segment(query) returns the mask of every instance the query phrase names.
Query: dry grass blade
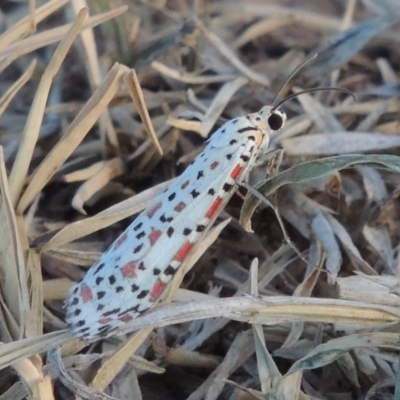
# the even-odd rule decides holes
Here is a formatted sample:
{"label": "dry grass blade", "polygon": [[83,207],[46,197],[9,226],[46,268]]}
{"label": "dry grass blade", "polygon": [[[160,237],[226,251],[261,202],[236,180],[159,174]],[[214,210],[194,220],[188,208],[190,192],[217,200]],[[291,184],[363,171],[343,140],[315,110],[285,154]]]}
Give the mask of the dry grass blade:
{"label": "dry grass blade", "polygon": [[[358,275],[344,278],[338,278],[337,282],[338,286],[338,293],[340,298],[355,301],[369,301],[376,304],[384,304],[394,306],[400,306],[400,299],[398,293],[398,283],[396,277],[392,276],[371,276],[358,273]],[[354,291],[354,287],[357,287],[357,291]]]}
{"label": "dry grass blade", "polygon": [[328,220],[330,227],[333,231],[335,235],[338,239],[340,243],[344,248],[348,257],[351,259],[354,264],[359,266],[360,270],[371,275],[371,276],[376,275],[376,271],[363,259],[358,249],[353,242],[351,237],[344,227],[334,218],[328,214],[325,214],[325,218]]}
{"label": "dry grass blade", "polygon": [[85,202],[89,199],[96,193],[109,183],[113,179],[123,174],[125,170],[125,166],[123,162],[120,158],[116,158],[104,162],[102,168],[94,175],[81,186],[76,193],[72,201],[73,207],[85,215],[86,213],[83,207]]}
{"label": "dry grass blade", "polygon": [[221,82],[230,81],[232,80],[237,76],[233,75],[218,75],[216,76],[212,75],[206,76],[202,75],[184,74],[177,70],[171,68],[159,62],[153,61],[151,65],[155,70],[164,75],[168,77],[184,83],[191,84],[199,85],[216,83]]}
{"label": "dry grass blade", "polygon": [[43,295],[43,278],[41,268],[40,255],[35,251],[30,250],[29,253],[26,266],[27,272],[28,291],[30,299],[30,306],[29,313],[26,317],[26,324],[25,335],[28,337],[37,336],[43,333],[43,316],[44,312]]}
{"label": "dry grass blade", "polygon": [[3,95],[0,99],[0,118],[9,104],[18,92],[32,76],[34,70],[36,65],[36,61],[34,59],[28,67],[24,73]]}
{"label": "dry grass blade", "polygon": [[[25,182],[29,166],[39,133],[43,118],[45,108],[52,82],[74,40],[81,30],[83,22],[87,15],[87,9],[82,9],[65,37],[60,43],[43,75],[28,117],[23,134],[23,138],[10,175],[10,187],[13,204],[16,205],[20,197],[22,188]],[[25,209],[22,209],[22,214]]]}
{"label": "dry grass blade", "polygon": [[328,222],[322,213],[318,211],[312,220],[311,224],[311,228],[313,232],[318,238],[326,254],[326,270],[328,273],[328,283],[333,284],[337,277],[341,267],[342,263],[342,257],[339,245],[337,242],[333,232]]}
{"label": "dry grass blade", "polygon": [[237,335],[235,339],[227,352],[223,361],[203,383],[199,388],[188,397],[188,400],[200,400],[206,398],[210,400],[218,398],[225,386],[225,379],[229,376],[247,360],[254,352],[254,347],[252,344],[252,333],[249,331],[243,331]]}
{"label": "dry grass blade", "polygon": [[92,386],[97,390],[104,391],[105,389],[122,369],[128,361],[129,359],[148,337],[154,328],[150,326],[142,329],[134,334],[110,359],[106,361],[98,371],[92,382]]}
{"label": "dry grass blade", "polygon": [[154,61],[172,52],[176,49],[178,44],[196,42],[199,32],[197,25],[194,19],[189,18],[178,28],[168,29],[164,31],[160,29],[151,39],[149,44],[148,42],[139,49],[134,59],[128,64],[133,65],[136,71],[141,72],[150,65]]}
{"label": "dry grass blade", "polygon": [[[17,23],[13,25],[5,32],[0,36],[0,48],[4,48],[11,43],[24,36],[30,31],[31,25],[31,16],[27,16]],[[38,23],[68,3],[68,0],[51,0],[34,11],[34,16],[36,23]]]}
{"label": "dry grass blade", "polygon": [[[146,153],[146,149],[147,151],[152,145],[152,140],[146,140],[145,142],[136,149],[128,159],[130,161],[134,160]],[[163,115],[158,119],[158,125],[160,125],[160,128],[158,128],[156,134],[157,138],[162,137],[170,130],[170,128],[166,123],[167,117]]]}
{"label": "dry grass blade", "polygon": [[198,132],[202,137],[206,138],[217,120],[218,119],[233,95],[249,81],[246,78],[240,77],[233,81],[225,83],[213,100],[204,117],[202,122],[187,121],[180,119],[168,119],[167,123],[175,127],[188,130],[192,130]]}
{"label": "dry grass blade", "polygon": [[0,222],[2,229],[2,239],[0,242],[0,272],[1,278],[0,282],[2,310],[0,324],[0,331],[2,339],[7,342],[21,338],[25,327],[25,317],[29,307],[27,303],[26,292],[27,294],[26,285],[24,251],[25,250],[22,246],[19,234],[18,226],[11,199],[8,187],[6,172],[3,155],[3,150],[0,146],[0,196],[1,200],[0,215]]}
{"label": "dry grass blade", "polygon": [[88,218],[82,221],[75,222],[68,225],[49,239],[48,237],[43,240],[38,240],[36,244],[45,252],[58,247],[87,235],[121,220],[138,212],[149,205],[157,195],[163,191],[171,182],[167,181],[140,194],[134,197],[115,205],[93,217]]}
{"label": "dry grass blade", "polygon": [[200,22],[197,23],[206,37],[225,58],[239,71],[245,76],[249,79],[262,85],[268,86],[270,84],[270,80],[265,76],[261,75],[247,67],[227,45],[223,41],[223,40],[214,33],[209,30]]}
{"label": "dry grass blade", "polygon": [[281,142],[286,153],[295,156],[329,155],[374,152],[391,149],[391,148],[400,147],[400,138],[398,137],[384,134],[363,132],[336,132],[327,134],[315,134],[303,137],[288,139]]}
{"label": "dry grass blade", "polygon": [[61,358],[61,349],[57,349],[48,353],[48,359],[54,371],[56,371],[58,377],[64,385],[72,392],[76,395],[83,399],[104,400],[118,400],[115,398],[107,395],[85,385],[73,379],[67,372]]}
{"label": "dry grass blade", "polygon": [[[98,119],[102,112],[106,108],[120,86],[123,75],[127,72],[127,68],[115,63],[103,82],[95,92],[91,98],[85,105],[73,122],[69,126],[60,142],[52,150],[30,178],[28,186],[22,195],[18,205],[18,211],[21,215],[54,174],[81,142],[89,130]],[[15,171],[20,169],[15,167]],[[18,176],[17,172],[14,175]]]}
{"label": "dry grass blade", "polygon": [[307,73],[307,77],[313,77],[323,73],[327,73],[342,65],[356,54],[366,44],[375,36],[385,30],[394,22],[393,17],[396,18],[395,14],[389,18],[387,16],[371,20],[365,21],[345,31],[335,35],[326,43],[316,50],[319,55]]}
{"label": "dry grass blade", "polygon": [[[321,132],[331,133],[334,132],[341,132],[345,130],[343,126],[336,117],[335,117],[318,101],[307,93],[304,93],[300,96],[298,96],[298,101],[300,102],[307,113]],[[299,93],[301,89],[295,88],[294,91],[295,93]],[[318,60],[318,57],[314,58]]]}
{"label": "dry grass blade", "polygon": [[45,376],[42,372],[41,368],[38,368],[37,364],[41,365],[40,364],[37,359],[33,363],[31,359],[26,359],[14,363],[13,367],[17,372],[23,382],[25,387],[33,398],[42,399],[47,399],[51,400],[54,399],[52,381],[50,376]]}
{"label": "dry grass blade", "polygon": [[70,338],[70,334],[66,331],[58,331],[36,337],[28,338],[5,344],[0,344],[0,370],[18,361],[39,353],[43,352],[61,345],[63,343]]}
{"label": "dry grass blade", "polygon": [[[65,278],[56,279],[48,280],[42,282],[43,288],[43,300],[45,301],[58,300],[62,300],[66,298],[73,283],[71,280]],[[92,261],[89,266],[93,264]]]}
{"label": "dry grass blade", "polygon": [[264,19],[252,25],[247,29],[235,40],[234,47],[238,48],[243,46],[249,42],[254,40],[259,37],[268,33],[276,30],[281,27],[289,24],[294,22],[294,18],[289,16],[290,17],[284,17],[273,19],[272,18]]}
{"label": "dry grass blade", "polygon": [[79,170],[64,174],[62,177],[62,180],[67,183],[83,181],[87,180],[91,178],[101,171],[105,164],[104,160],[93,164],[85,168]]}
{"label": "dry grass blade", "polygon": [[221,317],[243,322],[270,325],[298,321],[321,322],[341,325],[371,327],[382,326],[386,324],[399,323],[400,313],[396,307],[382,306],[359,302],[354,302],[332,299],[310,298],[290,298],[282,296],[267,297],[261,296],[256,299],[245,296],[216,299],[180,305],[160,307],[149,313],[136,319],[128,324],[119,334],[128,333],[149,325],[159,327],[202,319]]}
{"label": "dry grass blade", "polygon": [[[101,70],[97,53],[96,44],[93,29],[89,29],[82,31],[80,36],[84,48],[85,56],[85,61],[87,66],[89,78],[93,88],[96,88],[101,82]],[[81,9],[87,7],[87,2],[84,0],[72,0],[72,5],[74,9],[75,14],[78,15]]]}
{"label": "dry grass blade", "polygon": [[[254,342],[257,361],[257,367],[260,383],[262,393],[266,395],[274,385],[275,381],[281,377],[278,369],[272,357],[267,348],[265,343],[262,325],[258,324],[252,324],[252,329],[254,337]],[[250,267],[251,294],[254,298],[258,296],[258,260],[254,259]]]}
{"label": "dry grass blade", "polygon": [[302,382],[303,375],[301,370],[289,375],[282,378],[278,383],[275,396],[279,399],[281,398],[287,400],[295,400],[304,398],[305,399],[307,398],[305,393],[303,393],[300,389]]}
{"label": "dry grass blade", "polygon": [[342,22],[341,19],[335,16],[326,15],[318,12],[314,12],[306,9],[287,7],[283,5],[280,5],[264,3],[257,4],[244,2],[244,3],[240,5],[240,10],[249,15],[260,17],[261,16],[270,18],[287,17],[295,18],[293,19],[304,26],[312,27],[320,32],[330,32],[340,30]]}
{"label": "dry grass blade", "polygon": [[[400,315],[397,308],[384,306],[331,299],[311,299],[279,297],[277,296],[273,298],[261,297],[257,299],[246,297],[242,297],[210,300],[174,306],[161,307],[144,316],[138,318],[131,323],[126,331],[136,330],[146,326],[163,326],[198,319],[217,317],[221,316],[239,321],[246,321],[251,323],[274,324],[280,321],[294,321],[301,320],[331,323],[369,326],[375,326],[399,321]],[[52,335],[48,335],[50,339],[44,342],[35,338],[14,343],[0,347],[0,360],[2,367],[22,356],[14,352],[21,351],[22,345],[28,344],[29,351],[25,354],[32,354],[32,348],[40,351],[55,345],[69,336],[67,332],[58,332]],[[10,351],[14,347],[15,351]]]}
{"label": "dry grass blade", "polygon": [[[43,32],[22,40],[14,44],[10,45],[4,49],[0,50],[0,61],[2,61],[11,55],[16,53],[20,56],[31,52],[50,44],[61,40],[67,33],[71,27],[71,23],[67,25]],[[120,7],[105,13],[88,18],[86,22],[83,24],[82,29],[86,29],[91,28],[119,15],[126,11],[127,7]]]}
{"label": "dry grass blade", "polygon": [[[102,72],[99,60],[96,43],[95,36],[93,29],[87,29],[81,32],[80,36],[84,53],[84,59],[92,89],[93,91],[101,84]],[[105,110],[103,114],[100,116],[99,123],[102,135],[107,138],[112,145],[117,149],[118,147],[118,142],[113,124],[110,116],[108,110]],[[73,0],[71,1],[75,14],[78,14],[81,9],[88,6],[86,0]]]}
{"label": "dry grass blade", "polygon": [[398,333],[374,332],[376,333],[368,333],[351,335],[333,340],[318,346],[306,356],[295,363],[293,365],[288,373],[291,373],[303,369],[310,369],[319,368],[332,362],[337,359],[345,353],[356,348],[360,348],[381,347],[399,350],[400,337]]}
{"label": "dry grass blade", "polygon": [[150,137],[158,151],[162,156],[163,151],[159,142],[149,115],[144,99],[143,93],[135,70],[130,70],[124,77],[125,84],[127,85],[129,92],[136,105],[138,112],[147,131]]}
{"label": "dry grass blade", "polygon": [[181,347],[175,348],[169,347],[160,343],[159,341],[153,340],[152,342],[152,346],[155,352],[160,356],[167,362],[175,365],[182,366],[189,366],[195,368],[201,368],[209,370],[215,369],[220,363],[222,357],[216,356],[203,355],[202,353],[195,351],[190,351],[186,350]]}

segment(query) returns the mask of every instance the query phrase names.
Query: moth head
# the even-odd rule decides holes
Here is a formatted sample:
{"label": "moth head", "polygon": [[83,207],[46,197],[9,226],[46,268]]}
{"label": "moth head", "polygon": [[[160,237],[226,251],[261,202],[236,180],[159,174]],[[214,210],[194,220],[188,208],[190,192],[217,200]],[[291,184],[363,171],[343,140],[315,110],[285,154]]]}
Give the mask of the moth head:
{"label": "moth head", "polygon": [[268,124],[271,130],[276,131],[280,129],[284,126],[286,119],[286,114],[280,110],[280,106],[289,101],[303,94],[308,93],[312,93],[322,91],[336,91],[350,95],[355,101],[355,97],[353,93],[347,89],[330,87],[321,87],[319,88],[312,88],[300,91],[292,94],[282,100],[276,105],[268,106],[263,107],[260,113],[262,117]]}
{"label": "moth head", "polygon": [[276,131],[282,128],[284,125],[286,121],[286,114],[282,111],[276,109],[272,109],[274,110],[271,110],[271,115],[269,116],[267,121],[269,126],[271,130]]}
{"label": "moth head", "polygon": [[265,106],[260,110],[260,114],[263,119],[268,125],[271,130],[274,131],[280,130],[284,125],[286,121],[286,114],[282,111],[278,109],[275,107],[269,106]]}

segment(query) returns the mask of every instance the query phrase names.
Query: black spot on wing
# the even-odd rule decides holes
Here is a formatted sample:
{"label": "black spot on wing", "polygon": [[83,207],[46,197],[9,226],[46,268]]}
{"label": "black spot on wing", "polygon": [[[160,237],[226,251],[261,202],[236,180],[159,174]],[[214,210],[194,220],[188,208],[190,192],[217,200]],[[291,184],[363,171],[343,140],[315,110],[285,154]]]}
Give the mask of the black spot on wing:
{"label": "black spot on wing", "polygon": [[143,223],[141,222],[132,228],[134,229],[132,230],[136,231],[140,229],[142,227]]}
{"label": "black spot on wing", "polygon": [[144,265],[144,263],[142,260],[139,264],[139,270],[144,271],[146,269]]}
{"label": "black spot on wing", "polygon": [[188,228],[184,228],[183,233],[184,237],[185,236],[191,235],[189,234],[193,231],[192,230]]}
{"label": "black spot on wing", "polygon": [[134,248],[133,253],[136,254],[141,251],[143,247],[143,243],[139,245]]}
{"label": "black spot on wing", "polygon": [[147,234],[143,231],[142,231],[136,235],[136,239],[140,240],[142,238]]}
{"label": "black spot on wing", "polygon": [[171,227],[169,227],[167,231],[167,235],[168,237],[172,237],[173,233],[174,233],[174,229]]}
{"label": "black spot on wing", "polygon": [[132,284],[131,287],[131,292],[133,292],[133,293],[137,291],[139,288],[140,287],[135,284]]}
{"label": "black spot on wing", "polygon": [[79,299],[76,297],[74,298],[73,298],[72,302],[70,304],[73,306],[77,305],[79,303]]}
{"label": "black spot on wing", "polygon": [[200,233],[203,232],[206,227],[205,225],[199,224],[198,226],[197,224],[196,231]]}
{"label": "black spot on wing", "polygon": [[173,217],[166,217],[165,214],[162,214],[159,219],[162,223],[169,223],[173,221]]}
{"label": "black spot on wing", "polygon": [[149,291],[150,290],[142,290],[137,296],[138,299],[142,299],[146,297],[148,295]]}
{"label": "black spot on wing", "polygon": [[177,270],[170,265],[165,269],[164,274],[164,275],[169,276],[173,275],[176,271]]}
{"label": "black spot on wing", "polygon": [[110,316],[116,314],[120,312],[120,308],[116,308],[114,309],[113,309],[102,314],[103,318],[104,317]]}
{"label": "black spot on wing", "polygon": [[233,185],[228,183],[226,183],[223,185],[223,189],[225,192],[229,192],[233,187]]}
{"label": "black spot on wing", "polygon": [[237,131],[238,133],[242,133],[250,131],[257,131],[258,129],[252,126],[250,126],[242,128]]}
{"label": "black spot on wing", "polygon": [[94,272],[94,274],[97,274],[103,267],[104,269],[105,264],[106,263],[101,263],[96,269]]}
{"label": "black spot on wing", "polygon": [[194,189],[190,192],[190,193],[193,198],[195,198],[199,196],[200,194],[200,192],[199,192]]}
{"label": "black spot on wing", "polygon": [[135,306],[129,308],[123,311],[118,315],[121,316],[122,316],[128,313],[135,312],[133,313],[137,313],[139,309],[139,305],[135,305]]}

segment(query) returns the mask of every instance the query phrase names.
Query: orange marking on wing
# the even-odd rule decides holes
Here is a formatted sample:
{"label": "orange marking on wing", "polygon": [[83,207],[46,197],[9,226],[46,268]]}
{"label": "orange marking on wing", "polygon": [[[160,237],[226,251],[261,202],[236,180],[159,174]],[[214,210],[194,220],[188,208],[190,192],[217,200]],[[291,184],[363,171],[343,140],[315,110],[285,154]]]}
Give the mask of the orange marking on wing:
{"label": "orange marking on wing", "polygon": [[186,204],[182,202],[178,203],[174,208],[175,211],[177,212],[181,212],[186,206]]}
{"label": "orange marking on wing", "polygon": [[154,207],[150,208],[147,212],[147,216],[150,218],[152,218],[157,211],[162,207],[162,203],[161,202],[157,203]]}
{"label": "orange marking on wing", "polygon": [[222,199],[221,197],[217,197],[212,204],[205,215],[205,217],[210,218],[212,217],[217,210],[220,205],[222,201]]}
{"label": "orange marking on wing", "polygon": [[175,256],[174,260],[181,262],[183,261],[189,252],[193,245],[192,243],[188,242],[186,242],[180,249]]}
{"label": "orange marking on wing", "polygon": [[160,230],[153,230],[149,235],[148,237],[150,241],[151,245],[155,245],[153,244],[158,240],[162,233]]}
{"label": "orange marking on wing", "polygon": [[114,244],[114,249],[112,250],[117,250],[126,240],[128,236],[126,232],[124,232],[117,238]]}
{"label": "orange marking on wing", "polygon": [[236,180],[239,176],[243,170],[243,168],[240,164],[236,165],[234,169],[232,171],[230,177],[231,175],[231,178]]}
{"label": "orange marking on wing", "polygon": [[128,263],[124,265],[121,269],[121,272],[124,278],[132,278],[136,277],[136,266],[134,262],[128,262]]}
{"label": "orange marking on wing", "polygon": [[130,314],[126,314],[123,316],[118,318],[118,320],[120,320],[122,322],[129,322],[133,320],[133,316],[129,315]]}
{"label": "orange marking on wing", "polygon": [[153,287],[150,294],[150,301],[154,301],[157,300],[164,290],[166,286],[167,285],[160,280],[157,280],[157,281]]}
{"label": "orange marking on wing", "polygon": [[218,161],[214,161],[210,166],[211,169],[213,170],[218,167],[219,163]]}
{"label": "orange marking on wing", "polygon": [[98,320],[99,323],[103,325],[108,324],[112,319],[109,317],[105,317],[107,318],[102,318]]}
{"label": "orange marking on wing", "polygon": [[81,295],[83,303],[86,303],[92,300],[93,299],[93,295],[91,289],[84,283],[82,283],[81,286]]}

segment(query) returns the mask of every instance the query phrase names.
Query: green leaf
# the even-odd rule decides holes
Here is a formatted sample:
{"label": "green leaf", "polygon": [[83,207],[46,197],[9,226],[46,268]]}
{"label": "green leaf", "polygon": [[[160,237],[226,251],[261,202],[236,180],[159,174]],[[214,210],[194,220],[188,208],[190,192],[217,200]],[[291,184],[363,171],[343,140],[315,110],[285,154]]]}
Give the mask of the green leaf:
{"label": "green leaf", "polygon": [[[367,164],[378,167],[392,170],[396,172],[400,172],[400,157],[389,155],[363,155],[354,154],[348,155],[329,157],[304,163],[286,170],[267,180],[256,185],[256,189],[265,196],[270,195],[282,186],[290,184],[303,182],[329,175],[343,169],[362,164]],[[247,231],[251,231],[251,225],[250,220],[256,208],[262,200],[248,192],[242,208],[240,221]]]}

